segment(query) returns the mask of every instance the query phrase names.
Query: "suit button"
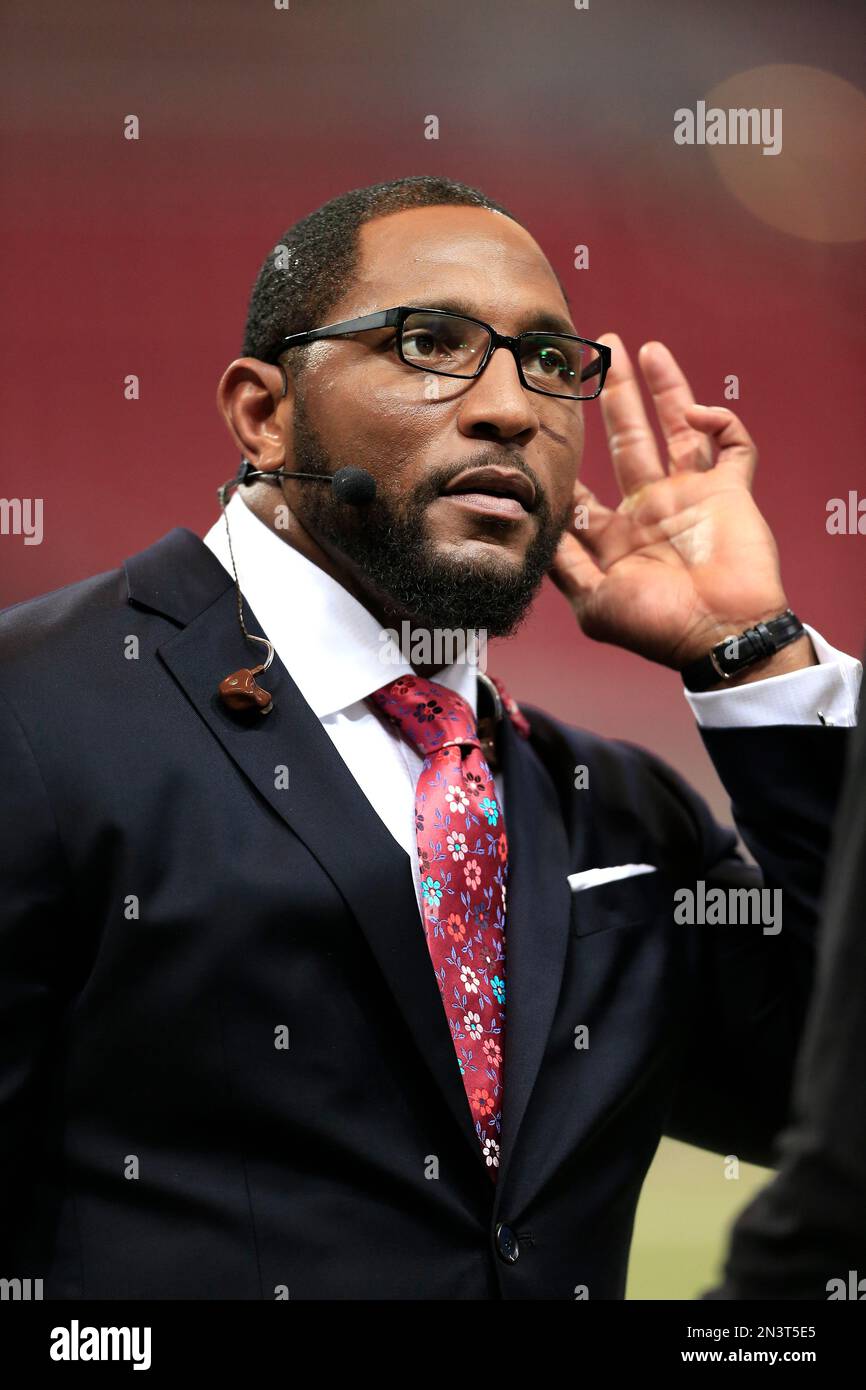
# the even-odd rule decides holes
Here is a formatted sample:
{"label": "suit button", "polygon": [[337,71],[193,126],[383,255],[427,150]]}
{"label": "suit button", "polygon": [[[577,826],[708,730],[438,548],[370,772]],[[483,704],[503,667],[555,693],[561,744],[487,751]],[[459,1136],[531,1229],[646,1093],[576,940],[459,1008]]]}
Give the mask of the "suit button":
{"label": "suit button", "polygon": [[519,1259],[519,1244],[517,1236],[509,1226],[503,1223],[499,1223],[496,1228],[496,1248],[501,1259],[506,1263],[513,1264]]}

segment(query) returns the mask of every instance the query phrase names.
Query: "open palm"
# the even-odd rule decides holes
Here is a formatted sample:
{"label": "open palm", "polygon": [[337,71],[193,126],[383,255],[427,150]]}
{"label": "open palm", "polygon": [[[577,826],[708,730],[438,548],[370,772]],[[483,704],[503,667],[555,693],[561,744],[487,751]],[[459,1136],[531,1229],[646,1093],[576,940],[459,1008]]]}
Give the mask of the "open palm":
{"label": "open palm", "polygon": [[550,575],[569,600],[586,635],[633,650],[653,660],[679,669],[724,638],[787,608],[775,541],[750,492],[758,452],[739,418],[726,408],[696,406],[687,381],[669,350],[659,342],[644,344],[638,359],[654,404],[668,457],[662,461],[625,348],[614,334],[602,338],[613,346],[611,369],[600,400],[613,468],[623,499],[615,510],[606,507],[579,481],[574,488],[575,523],[563,536]]}

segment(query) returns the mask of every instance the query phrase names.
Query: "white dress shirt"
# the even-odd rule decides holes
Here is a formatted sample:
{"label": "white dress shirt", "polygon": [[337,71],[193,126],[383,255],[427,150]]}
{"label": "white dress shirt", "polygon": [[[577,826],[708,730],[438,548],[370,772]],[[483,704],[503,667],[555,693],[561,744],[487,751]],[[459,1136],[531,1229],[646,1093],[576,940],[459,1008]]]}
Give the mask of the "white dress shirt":
{"label": "white dress shirt", "polygon": [[[236,489],[226,507],[239,583],[245,600],[284,665],[377,814],[410,857],[421,912],[418,865],[414,826],[414,796],[423,759],[401,735],[389,727],[366,701],[372,692],[413,668],[403,657],[385,662],[381,623],[341,585],[252,513]],[[707,727],[819,723],[819,710],[827,723],[853,726],[861,671],[860,662],[832,648],[808,626],[820,665],[725,690],[685,695],[699,723]],[[476,666],[465,660],[446,667],[436,674],[436,681],[460,694],[476,714]],[[221,515],[203,539],[229,574],[233,575],[224,519]],[[497,794],[507,820],[501,775],[495,777]]]}

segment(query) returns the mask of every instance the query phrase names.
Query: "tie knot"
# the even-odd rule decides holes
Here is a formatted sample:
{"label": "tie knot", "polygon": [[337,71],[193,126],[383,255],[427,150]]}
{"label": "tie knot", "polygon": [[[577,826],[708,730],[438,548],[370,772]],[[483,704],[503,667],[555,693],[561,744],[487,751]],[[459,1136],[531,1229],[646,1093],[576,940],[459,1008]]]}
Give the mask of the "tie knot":
{"label": "tie knot", "polygon": [[441,684],[411,674],[399,677],[373,693],[370,698],[398,725],[404,737],[424,756],[446,746],[458,745],[480,747],[476,722],[470,706],[463,697]]}

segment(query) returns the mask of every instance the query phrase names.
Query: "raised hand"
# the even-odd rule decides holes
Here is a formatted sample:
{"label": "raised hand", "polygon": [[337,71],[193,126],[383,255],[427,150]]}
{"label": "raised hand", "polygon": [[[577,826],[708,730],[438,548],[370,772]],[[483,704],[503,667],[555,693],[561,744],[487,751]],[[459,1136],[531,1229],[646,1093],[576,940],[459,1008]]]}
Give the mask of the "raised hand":
{"label": "raised hand", "polygon": [[[563,535],[551,573],[588,636],[632,650],[652,660],[679,669],[706,653],[725,637],[782,612],[788,605],[780,576],[777,546],[750,492],[758,453],[741,420],[728,408],[696,405],[689,384],[670,351],[660,342],[645,343],[637,358],[653,403],[668,458],[662,461],[644,406],[638,381],[621,340],[613,333],[600,339],[612,346],[612,364],[600,401],[614,472],[623,499],[614,511],[603,504],[580,481],[576,484],[573,498],[577,522]],[[810,665],[816,660],[806,637],[772,657],[774,670]]]}

